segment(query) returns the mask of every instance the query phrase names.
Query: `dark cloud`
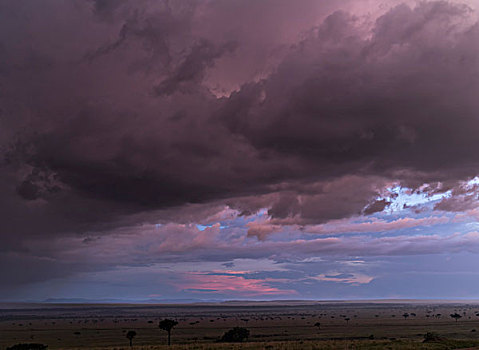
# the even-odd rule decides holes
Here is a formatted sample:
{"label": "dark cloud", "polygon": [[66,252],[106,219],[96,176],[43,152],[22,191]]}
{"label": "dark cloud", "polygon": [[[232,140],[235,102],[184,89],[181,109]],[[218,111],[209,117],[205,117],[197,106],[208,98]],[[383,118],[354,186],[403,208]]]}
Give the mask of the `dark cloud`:
{"label": "dark cloud", "polygon": [[380,199],[382,200],[377,200],[370,204],[363,210],[363,214],[366,215],[370,215],[374,213],[383,211],[391,202],[385,199]]}
{"label": "dark cloud", "polygon": [[472,70],[477,74],[478,61],[477,48],[469,43],[477,41],[478,31],[477,23],[463,31],[457,30],[457,24],[468,12],[467,8],[441,2],[437,3],[423,3],[413,10],[402,4],[376,20],[371,37],[363,37],[354,17],[343,12],[336,12],[325,20],[314,36],[303,41],[267,80],[234,93],[225,113],[226,122],[232,132],[248,138],[257,148],[300,157],[305,161],[321,165],[321,172],[312,165],[308,168],[324,176],[363,171],[386,174],[401,169],[411,169],[428,173],[431,179],[475,175],[477,158],[472,152],[473,130],[477,129],[476,104],[473,96],[478,90],[478,80],[470,76]]}
{"label": "dark cloud", "polygon": [[169,77],[162,81],[159,85],[155,87],[155,92],[159,95],[170,95],[179,90],[183,92],[189,92],[187,87],[193,85],[193,88],[202,82],[206,69],[213,66],[215,61],[226,53],[229,52],[233,52],[236,47],[236,43],[232,42],[223,44],[218,47],[205,40],[203,40],[191,47],[191,51],[184,59],[174,70]]}
{"label": "dark cloud", "polygon": [[444,198],[436,204],[434,208],[438,210],[448,211],[455,212],[462,212],[477,208],[479,205],[479,185],[477,184],[471,185],[467,183],[460,183],[453,187],[450,191],[450,195]]}
{"label": "dark cloud", "polygon": [[125,4],[127,3],[127,0],[92,0],[93,6],[93,13],[103,19],[112,17],[115,13],[117,11]]}
{"label": "dark cloud", "polygon": [[[21,63],[34,71],[11,71],[4,83],[14,80],[28,89],[9,88],[7,95],[20,103],[27,102],[26,111],[20,112],[16,106],[8,106],[12,116],[21,120],[27,129],[21,140],[30,146],[20,161],[33,169],[14,184],[19,195],[28,200],[34,200],[56,191],[74,191],[82,196],[121,203],[133,203],[145,208],[157,208],[238,196],[269,193],[271,185],[282,183],[309,185],[312,192],[317,181],[329,181],[353,174],[400,179],[403,169],[424,174],[427,180],[461,179],[475,174],[478,159],[474,148],[477,126],[477,51],[478,25],[465,21],[472,11],[467,7],[444,2],[424,2],[413,8],[401,4],[378,18],[369,30],[359,17],[343,11],[334,12],[290,51],[269,77],[244,85],[229,97],[217,98],[202,85],[208,73],[223,56],[241,46],[241,40],[215,43],[206,38],[197,37],[191,29],[196,15],[195,4],[187,2],[173,6],[167,3],[159,5],[96,1],[92,9],[96,13],[109,13],[120,33],[113,42],[94,51],[95,62],[85,63],[60,62],[59,56],[50,56],[56,63],[46,68],[36,68],[38,59]],[[373,213],[382,202],[370,203],[375,193],[354,194],[359,204],[335,214],[334,193],[329,198],[323,194],[306,199],[307,204],[298,204],[298,193],[282,191],[277,200],[269,205],[272,217],[296,216],[334,218],[361,212]],[[130,68],[142,64],[148,69],[156,66],[149,78]],[[31,172],[46,172],[55,179],[55,185]],[[43,55],[48,56],[48,45],[44,44]],[[149,95],[154,90],[159,97]]]}

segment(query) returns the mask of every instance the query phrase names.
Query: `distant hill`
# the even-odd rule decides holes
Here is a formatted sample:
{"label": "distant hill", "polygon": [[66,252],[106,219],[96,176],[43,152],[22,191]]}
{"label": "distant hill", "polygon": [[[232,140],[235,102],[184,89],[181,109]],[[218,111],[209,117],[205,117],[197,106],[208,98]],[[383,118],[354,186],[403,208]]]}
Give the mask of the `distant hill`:
{"label": "distant hill", "polygon": [[144,300],[126,299],[98,299],[76,298],[50,298],[42,301],[43,303],[60,304],[66,303],[67,304],[128,304],[188,304],[193,303],[216,302],[220,302],[223,300],[214,300],[192,299],[148,299]]}

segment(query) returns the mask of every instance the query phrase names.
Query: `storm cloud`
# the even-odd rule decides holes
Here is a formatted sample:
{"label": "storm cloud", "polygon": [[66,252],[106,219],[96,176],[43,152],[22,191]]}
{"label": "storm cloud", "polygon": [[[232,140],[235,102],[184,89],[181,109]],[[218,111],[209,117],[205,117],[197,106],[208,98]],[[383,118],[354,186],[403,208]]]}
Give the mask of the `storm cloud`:
{"label": "storm cloud", "polygon": [[[378,232],[387,227],[400,228],[453,222],[452,216],[477,208],[477,185],[467,184],[479,174],[479,44],[478,12],[473,2],[447,1],[402,2],[358,1],[229,1],[48,1],[0,2],[0,179],[3,264],[18,264],[20,270],[40,259],[46,264],[37,278],[46,280],[96,269],[68,251],[94,246],[112,238],[112,246],[126,253],[117,237],[144,237],[144,228],[157,225],[161,228],[148,235],[158,251],[128,252],[129,258],[105,253],[111,259],[97,264],[99,269],[113,269],[120,260],[134,266],[131,256],[144,254],[140,264],[156,264],[158,255],[175,257],[187,250],[200,261],[270,258],[289,245],[296,256],[311,255],[299,234],[343,234],[346,222],[394,210],[399,188],[426,197],[442,196],[428,210],[442,217],[375,218],[381,230],[356,222],[360,232]],[[357,248],[357,255],[370,254],[361,246],[370,242],[382,254],[397,254],[381,247],[395,243],[404,254],[425,254],[427,236],[386,238],[319,238],[311,247],[330,246],[349,256]],[[449,238],[430,236],[433,243],[449,251],[466,248],[468,239],[476,240],[476,233]],[[64,270],[49,267],[48,258],[68,262]],[[268,242],[269,236],[289,234],[289,242]],[[26,283],[32,276],[12,276],[11,284]],[[53,252],[43,243],[57,242]],[[415,203],[403,203],[404,210]],[[266,255],[254,253],[265,248]],[[320,256],[326,250],[314,250]],[[86,256],[98,254],[88,250]]]}

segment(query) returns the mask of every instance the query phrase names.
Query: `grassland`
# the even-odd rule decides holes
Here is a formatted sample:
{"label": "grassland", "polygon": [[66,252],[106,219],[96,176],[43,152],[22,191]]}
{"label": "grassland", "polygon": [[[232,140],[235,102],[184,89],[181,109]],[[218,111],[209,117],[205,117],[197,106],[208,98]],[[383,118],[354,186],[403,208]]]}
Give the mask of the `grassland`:
{"label": "grassland", "polygon": [[[479,303],[407,303],[403,302],[389,303],[332,303],[310,302],[190,304],[184,305],[86,305],[57,304],[43,305],[4,305],[0,312],[0,350],[17,343],[46,343],[50,349],[94,349],[110,350],[130,349],[125,335],[130,330],[136,331],[137,335],[133,341],[133,350],[166,349],[166,333],[158,328],[158,320],[171,317],[179,322],[172,333],[172,349],[292,349],[440,349],[479,348]],[[218,340],[225,331],[237,326],[248,328],[251,334],[248,342],[240,344],[220,344]],[[441,338],[434,342],[422,343],[425,332],[436,332]],[[462,316],[457,322],[449,316],[454,313]]]}

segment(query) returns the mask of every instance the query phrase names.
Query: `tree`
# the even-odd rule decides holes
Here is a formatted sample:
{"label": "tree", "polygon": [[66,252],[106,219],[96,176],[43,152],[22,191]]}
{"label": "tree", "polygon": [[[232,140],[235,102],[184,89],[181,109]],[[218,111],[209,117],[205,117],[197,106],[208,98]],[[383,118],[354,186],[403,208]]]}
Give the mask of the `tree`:
{"label": "tree", "polygon": [[167,331],[168,335],[168,345],[171,345],[171,331],[178,323],[177,321],[169,319],[165,319],[159,322],[159,328],[163,330]]}
{"label": "tree", "polygon": [[134,331],[128,331],[126,335],[126,338],[129,339],[130,347],[132,347],[132,344],[133,338],[138,334]]}
{"label": "tree", "polygon": [[321,325],[320,322],[317,322],[313,325],[318,328],[319,331]]}
{"label": "tree", "polygon": [[343,319],[346,321],[347,325],[350,319],[349,317]]}
{"label": "tree", "polygon": [[403,316],[405,320],[406,319],[410,316],[409,315],[408,313],[404,313],[402,316]]}
{"label": "tree", "polygon": [[221,339],[221,341],[226,342],[242,342],[249,337],[250,332],[248,329],[241,327],[236,327],[232,329],[224,333],[224,334]]}
{"label": "tree", "polygon": [[455,319],[456,322],[459,321],[457,320],[463,317],[457,313],[453,313],[455,314],[450,314],[450,317]]}

